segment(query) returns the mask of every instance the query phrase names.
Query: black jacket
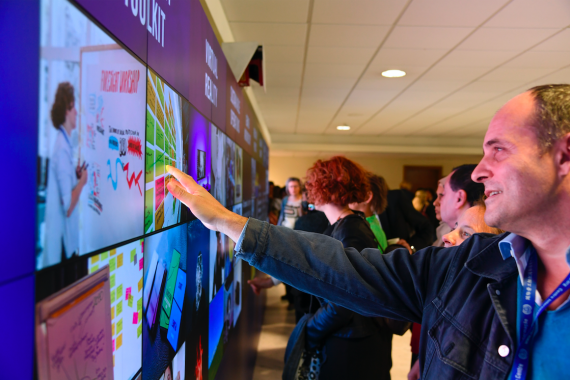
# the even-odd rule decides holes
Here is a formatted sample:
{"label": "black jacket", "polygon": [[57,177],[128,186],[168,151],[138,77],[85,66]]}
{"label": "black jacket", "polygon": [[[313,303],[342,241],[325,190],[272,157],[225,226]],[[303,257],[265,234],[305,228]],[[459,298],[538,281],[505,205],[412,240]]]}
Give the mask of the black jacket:
{"label": "black jacket", "polygon": [[[325,345],[325,354],[330,358],[322,365],[321,374],[328,379],[343,379],[348,378],[371,379],[390,379],[392,334],[388,327],[381,328],[375,318],[363,316],[355,312],[330,302],[322,298],[318,298],[321,306],[307,323],[306,330],[306,341],[308,348],[314,348]],[[359,212],[347,216],[328,227],[324,234],[339,240],[345,248],[352,247],[360,251],[369,248],[377,248],[378,244],[368,223]],[[348,358],[344,352],[351,350],[352,357]],[[370,356],[374,356],[375,360],[370,360]]]}
{"label": "black jacket", "polygon": [[419,250],[429,246],[433,243],[433,229],[428,219],[414,209],[406,194],[401,190],[390,190],[387,197],[388,205],[385,211],[379,216],[382,227],[386,235],[387,239],[400,238],[405,240],[412,246]]}

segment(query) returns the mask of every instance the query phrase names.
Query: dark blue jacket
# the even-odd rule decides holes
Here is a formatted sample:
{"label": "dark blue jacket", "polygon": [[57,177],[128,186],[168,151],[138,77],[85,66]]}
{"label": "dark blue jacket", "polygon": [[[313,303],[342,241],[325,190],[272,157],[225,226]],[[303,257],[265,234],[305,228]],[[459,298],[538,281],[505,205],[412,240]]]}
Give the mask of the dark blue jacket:
{"label": "dark blue jacket", "polygon": [[[364,315],[400,319],[422,324],[420,343],[420,361],[423,365],[421,380],[466,379],[506,379],[511,367],[516,346],[516,316],[518,271],[513,258],[503,260],[497,244],[505,236],[475,235],[458,247],[446,248],[429,247],[413,255],[402,249],[383,255],[374,249],[365,249],[360,253],[352,248],[344,249],[340,242],[324,235],[299,232],[250,219],[240,246],[236,246],[237,255],[262,271],[298,288]],[[508,356],[502,358],[497,351],[503,344],[511,350]]]}

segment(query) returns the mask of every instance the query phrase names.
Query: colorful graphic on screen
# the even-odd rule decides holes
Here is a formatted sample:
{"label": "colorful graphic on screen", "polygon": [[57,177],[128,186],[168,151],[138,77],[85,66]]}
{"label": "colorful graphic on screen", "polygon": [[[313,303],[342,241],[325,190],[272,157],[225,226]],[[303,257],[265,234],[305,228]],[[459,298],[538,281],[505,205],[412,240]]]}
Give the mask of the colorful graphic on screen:
{"label": "colorful graphic on screen", "polygon": [[111,327],[113,347],[114,379],[133,379],[141,368],[142,328],[142,308],[143,268],[144,264],[143,253],[143,239],[100,254],[90,257],[88,263],[89,273],[93,273],[105,266],[109,266],[110,280]]}
{"label": "colorful graphic on screen", "polygon": [[144,112],[146,67],[67,1],[62,0],[44,1],[42,5],[41,21],[42,27],[40,65],[39,106],[37,247],[36,266],[38,270],[57,264],[76,255],[81,255],[142,235],[144,180]]}
{"label": "colorful graphic on screen", "polygon": [[147,99],[146,114],[146,148],[145,171],[144,226],[144,231],[148,233],[169,226],[174,225],[182,221],[183,208],[181,202],[175,199],[169,192],[167,186],[169,181],[175,179],[166,170],[166,164],[186,172],[186,160],[183,147],[184,137],[182,114],[182,105],[183,99],[176,93],[155,73],[149,69],[146,84]]}
{"label": "colorful graphic on screen", "polygon": [[187,311],[185,305],[194,300],[188,300],[186,289],[187,282],[194,281],[195,269],[188,272],[187,260],[188,244],[187,225],[181,225],[145,238],[145,278],[143,296],[143,353],[143,379],[157,379],[165,370],[174,353],[178,350],[185,340],[187,329],[187,324],[184,316]]}
{"label": "colorful graphic on screen", "polygon": [[197,183],[209,191],[212,191],[211,180],[211,169],[212,165],[211,158],[210,124],[206,118],[202,115],[193,107],[189,107],[188,116],[189,122],[188,145],[189,169],[188,174],[195,179]]}

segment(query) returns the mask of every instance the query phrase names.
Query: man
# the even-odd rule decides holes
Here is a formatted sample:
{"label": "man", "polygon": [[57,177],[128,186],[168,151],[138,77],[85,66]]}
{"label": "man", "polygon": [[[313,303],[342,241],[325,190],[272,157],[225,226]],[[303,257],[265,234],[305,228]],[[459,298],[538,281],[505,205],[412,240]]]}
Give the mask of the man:
{"label": "man", "polygon": [[473,206],[476,202],[482,198],[485,189],[483,184],[474,182],[471,178],[472,173],[477,165],[471,164],[467,164],[454,168],[452,172],[447,176],[441,179],[438,184],[438,196],[434,204],[436,208],[436,216],[449,227],[438,226],[438,240],[432,245],[441,247],[445,244],[440,240],[441,236],[447,233],[456,226],[459,219],[465,211]]}
{"label": "man", "polygon": [[442,220],[441,215],[441,205],[440,200],[443,195],[445,183],[448,179],[449,175],[442,178],[438,181],[438,186],[436,192],[437,196],[434,202],[436,217],[440,222],[439,226],[436,229],[436,234],[437,240],[431,245],[437,247],[443,247],[444,245],[442,240],[442,236],[450,232],[452,229],[447,223]]}
{"label": "man", "polygon": [[[570,350],[570,264],[570,114],[570,85],[549,85],[536,87],[511,99],[493,118],[484,140],[484,157],[472,175],[473,180],[485,184],[486,206],[485,222],[490,226],[514,232],[506,236],[490,237],[476,234],[459,246],[445,249],[431,247],[411,256],[401,249],[387,255],[378,255],[376,250],[367,249],[360,253],[324,236],[300,233],[239,216],[228,211],[190,178],[176,169],[168,169],[182,182],[170,181],[169,190],[184,202],[210,228],[219,229],[237,242],[237,255],[258,268],[298,287],[363,314],[399,318],[422,324],[421,349],[422,379],[472,378],[477,379],[559,379],[568,377],[567,354]],[[541,318],[533,323],[532,316],[540,313]]]}

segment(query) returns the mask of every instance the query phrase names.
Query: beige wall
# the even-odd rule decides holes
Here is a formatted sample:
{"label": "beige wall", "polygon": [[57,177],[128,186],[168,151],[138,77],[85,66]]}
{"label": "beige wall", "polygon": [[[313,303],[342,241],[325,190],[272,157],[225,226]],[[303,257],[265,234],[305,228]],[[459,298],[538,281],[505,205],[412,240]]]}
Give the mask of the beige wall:
{"label": "beige wall", "polygon": [[[478,163],[482,156],[469,156],[465,155],[447,156],[411,155],[368,155],[362,156],[346,154],[344,156],[361,164],[364,168],[385,178],[390,188],[393,189],[398,188],[403,178],[403,168],[405,165],[428,166],[442,166],[443,175],[447,175],[454,167],[464,164]],[[279,156],[271,156],[269,164],[269,180],[280,186],[284,186],[286,179],[292,176],[304,179],[307,169],[312,166],[317,159],[325,159],[331,156],[320,156],[314,155],[309,157]]]}

